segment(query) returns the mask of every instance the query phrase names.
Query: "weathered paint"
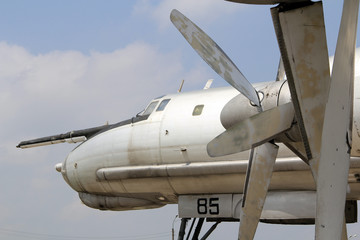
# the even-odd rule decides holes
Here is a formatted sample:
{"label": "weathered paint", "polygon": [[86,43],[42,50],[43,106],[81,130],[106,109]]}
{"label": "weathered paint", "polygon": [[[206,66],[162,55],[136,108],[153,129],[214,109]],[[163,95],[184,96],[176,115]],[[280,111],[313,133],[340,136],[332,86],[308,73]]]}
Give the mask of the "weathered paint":
{"label": "weathered paint", "polygon": [[[360,81],[359,77],[356,77],[354,84],[354,93],[353,112],[353,116],[352,137],[352,144],[351,155],[354,156],[360,156]],[[360,61],[360,56],[356,55],[355,63],[358,64]]]}
{"label": "weathered paint", "polygon": [[351,109],[353,100],[355,47],[356,41],[356,33],[358,18],[359,0],[349,0],[344,1],[343,10],[331,77],[330,89],[325,111],[324,126],[322,136],[321,152],[318,169],[317,188],[317,214],[315,232],[316,239],[339,239],[346,234],[343,226],[344,212],[348,181],[348,176],[350,161],[350,153],[351,147],[348,143],[348,132],[351,127]]}
{"label": "weathered paint", "polygon": [[279,147],[272,143],[267,142],[258,147],[253,150],[253,158],[249,161],[252,161],[250,171],[247,173],[249,176],[247,180],[246,187],[243,200],[243,206],[240,213],[240,217],[239,240],[252,240],[255,234],[256,230],[263,208],[270,183],[271,177],[273,172],[273,168],[277,155]]}
{"label": "weathered paint", "polygon": [[[209,157],[206,151],[206,144],[225,130],[220,121],[220,113],[225,105],[238,94],[237,90],[230,88],[220,88],[187,93],[168,95],[160,99],[171,98],[170,102],[162,113],[155,113],[154,117],[150,115],[148,119],[143,121],[121,126],[102,133],[86,141],[71,152],[61,167],[62,174],[67,181],[76,191],[99,195],[129,197],[149,200],[160,205],[170,203],[177,203],[177,196],[184,194],[239,193],[243,193],[247,163],[249,156],[249,152],[243,152],[227,156],[213,158]],[[280,144],[277,160],[269,189],[273,191],[315,190],[315,184],[308,166],[299,159],[287,148]],[[349,175],[349,186],[351,190],[347,196],[351,199],[360,199],[360,185],[355,175],[360,175],[360,158],[353,158]],[[117,168],[125,170],[129,167],[133,173],[132,178],[124,177],[106,180],[97,176],[98,170],[113,170]],[[144,133],[135,129],[147,129],[144,125],[157,123],[158,133],[153,132],[154,138],[142,138],[142,147],[135,148],[131,139],[140,138],[142,136],[131,136],[135,134],[143,135]],[[191,116],[195,105],[204,104],[203,113],[198,116]],[[259,91],[275,83],[260,83],[255,86]],[[143,175],[135,170],[136,166],[140,169],[148,169],[147,175]],[[212,171],[211,164],[216,164],[216,171]],[[163,171],[159,176],[156,171]],[[235,167],[231,164],[240,164]],[[271,100],[275,105],[277,101]],[[144,136],[149,136],[147,132]],[[157,170],[164,168],[167,170]],[[158,159],[154,159],[157,155]]]}
{"label": "weathered paint", "polygon": [[170,18],[173,23],[197,53],[202,57],[204,61],[208,63],[216,73],[217,73],[236,89],[258,106],[260,107],[259,99],[255,90],[253,87],[244,76],[231,60],[215,42],[204,32],[190,20],[178,11],[174,9],[171,13]]}
{"label": "weathered paint", "polygon": [[291,128],[294,117],[294,111],[292,103],[287,103],[255,115],[236,124],[217,137],[208,144],[207,149],[210,156],[222,156],[244,151],[270,140],[274,140],[278,135]]}
{"label": "weathered paint", "polygon": [[[325,107],[327,99],[330,79],[330,70],[328,60],[328,55],[322,5],[321,1],[308,6],[283,12],[277,13],[282,34],[278,34],[279,42],[283,41],[282,54],[291,94],[295,109],[296,116],[304,144],[307,158],[310,161],[316,175],[319,156],[320,154],[322,129]],[[275,14],[277,9],[272,9]]]}

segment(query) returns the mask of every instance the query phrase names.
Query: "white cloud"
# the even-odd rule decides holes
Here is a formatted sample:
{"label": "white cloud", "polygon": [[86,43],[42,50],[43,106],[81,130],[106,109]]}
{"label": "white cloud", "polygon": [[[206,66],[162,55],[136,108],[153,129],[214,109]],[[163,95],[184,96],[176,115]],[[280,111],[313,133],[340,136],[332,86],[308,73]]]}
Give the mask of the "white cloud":
{"label": "white cloud", "polygon": [[215,21],[222,16],[234,13],[240,9],[236,4],[227,2],[215,0],[199,0],[195,1],[191,0],[184,0],[180,1],[176,0],[166,0],[162,1],[157,5],[152,5],[149,1],[141,0],[137,2],[134,8],[134,14],[147,14],[156,21],[160,29],[163,29],[167,27],[171,24],[169,19],[170,13],[172,9],[177,9],[188,17],[196,22],[199,21],[203,22],[210,23]]}
{"label": "white cloud", "polygon": [[[57,163],[62,161],[75,145],[66,144],[22,150],[15,147],[20,141],[64,132],[104,124],[107,120],[111,123],[123,120],[139,112],[152,98],[163,94],[176,92],[182,78],[186,79],[185,89],[194,88],[198,83],[202,87],[207,79],[206,66],[192,66],[186,72],[182,63],[183,57],[181,52],[161,52],[158,47],[141,42],[133,43],[111,52],[92,52],[85,54],[78,51],[54,51],[42,54],[33,54],[21,46],[0,42],[0,108],[2,112],[0,120],[0,161],[4,169],[3,179],[9,182],[2,187],[6,197],[0,202],[0,210],[4,213],[0,219],[0,223],[26,230],[28,226],[39,232],[44,231],[42,221],[46,222],[56,217],[56,221],[66,225],[69,219],[73,222],[83,223],[90,218],[99,218],[99,212],[82,205],[78,197],[63,180],[53,167]],[[27,222],[36,215],[35,227]],[[110,212],[100,216],[108,216]],[[15,198],[17,204],[12,204]]]}
{"label": "white cloud", "polygon": [[[5,71],[0,71],[0,78],[3,84],[0,91],[2,100],[1,110],[7,110],[7,117],[21,114],[18,110],[25,106],[36,108],[36,104],[50,108],[55,106],[61,102],[64,107],[69,107],[79,101],[84,103],[83,97],[90,103],[115,101],[123,98],[125,93],[130,98],[135,95],[132,91],[145,92],[141,89],[146,87],[149,93],[160,86],[166,89],[166,81],[170,86],[169,77],[179,74],[182,69],[179,58],[176,54],[162,54],[155,47],[142,43],[132,44],[123,49],[108,53],[94,52],[87,56],[75,51],[57,51],[42,55],[33,56],[21,47],[1,43],[0,48],[0,64]],[[158,83],[164,83],[163,87]],[[114,98],[110,99],[112,93]],[[117,95],[121,94],[122,98]]]}
{"label": "white cloud", "polygon": [[[8,111],[7,115],[18,114],[14,112],[18,108],[26,106],[36,108],[36,105],[50,108],[60,103],[65,107],[69,107],[77,102],[85,103],[84,98],[90,103],[97,104],[120,100],[119,96],[133,98],[131,91],[145,92],[144,90],[151,92],[161,87],[165,89],[170,85],[169,78],[180,73],[182,68],[177,54],[162,54],[156,48],[144,43],[133,43],[122,49],[107,53],[92,52],[89,57],[75,51],[55,51],[44,55],[32,56],[22,48],[1,43],[0,54],[4,54],[10,58],[2,57],[0,64],[8,71],[0,72],[0,79],[5,83],[5,87],[0,90],[4,105],[0,108]],[[20,104],[19,100],[26,100]],[[9,102],[13,103],[10,108]],[[12,54],[17,56],[11,58]]]}
{"label": "white cloud", "polygon": [[0,41],[0,80],[2,84],[0,91],[0,107],[2,114],[0,121],[0,157],[2,162],[22,163],[34,161],[48,157],[50,151],[44,148],[25,150],[19,150],[14,147],[22,140],[62,133],[73,130],[101,125],[108,121],[112,123],[129,118],[142,110],[151,99],[163,94],[176,92],[182,78],[188,79],[195,84],[202,80],[201,86],[206,83],[206,71],[196,65],[190,72],[185,72],[181,62],[181,53],[177,52],[163,53],[156,47],[142,42],[133,43],[121,49],[106,53],[92,52],[88,55],[75,51],[55,51],[40,55],[33,55],[21,46],[12,45]]}

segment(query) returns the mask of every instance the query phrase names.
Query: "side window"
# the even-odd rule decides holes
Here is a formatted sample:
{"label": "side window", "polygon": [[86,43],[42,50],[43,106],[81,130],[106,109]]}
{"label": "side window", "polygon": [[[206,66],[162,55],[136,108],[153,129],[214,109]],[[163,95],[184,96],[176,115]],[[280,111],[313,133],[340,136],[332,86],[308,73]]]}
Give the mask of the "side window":
{"label": "side window", "polygon": [[164,99],[159,105],[157,109],[155,110],[158,111],[163,111],[167,105],[170,100],[171,99]]}
{"label": "side window", "polygon": [[150,115],[153,111],[157,105],[159,101],[153,101],[155,102],[151,102],[142,115]]}
{"label": "side window", "polygon": [[195,107],[192,114],[193,116],[197,116],[201,115],[204,107],[204,105],[199,105],[195,106]]}

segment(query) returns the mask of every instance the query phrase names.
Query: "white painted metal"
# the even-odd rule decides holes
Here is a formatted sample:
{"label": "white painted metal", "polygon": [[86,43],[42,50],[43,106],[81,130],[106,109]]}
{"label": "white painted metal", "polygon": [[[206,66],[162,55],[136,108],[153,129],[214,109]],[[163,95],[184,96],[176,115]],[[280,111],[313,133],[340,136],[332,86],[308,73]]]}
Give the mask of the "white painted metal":
{"label": "white painted metal", "polygon": [[[248,162],[243,160],[233,160],[231,161],[222,161],[200,162],[173,164],[149,165],[115,167],[107,167],[98,169],[96,174],[99,181],[112,181],[126,179],[164,177],[181,177],[214,175],[227,174],[231,174],[246,173]],[[273,171],[308,171],[310,167],[302,161],[291,158],[282,158],[277,161]],[[61,170],[62,162],[59,165]]]}
{"label": "white painted metal", "polygon": [[178,205],[179,218],[203,218],[207,217],[216,218],[233,218],[233,194],[213,194],[211,195],[185,195],[179,196]]}
{"label": "white painted metal", "polygon": [[[80,192],[85,191],[92,194],[130,197],[150,200],[159,204],[174,204],[178,202],[177,196],[185,194],[207,194],[242,193],[249,153],[244,152],[222,157],[210,158],[206,151],[206,144],[225,130],[220,120],[222,109],[239,93],[233,88],[213,88],[194,92],[169,95],[157,100],[168,98],[172,99],[162,113],[151,114],[147,120],[114,128],[93,137],[82,143],[74,149],[63,163],[58,165],[64,178],[73,189]],[[308,166],[299,159],[288,149],[280,144],[280,147],[269,190],[269,194],[275,191],[315,190],[315,184]],[[359,182],[360,166],[360,158],[352,156],[351,167],[348,177],[350,191],[347,195],[348,199],[360,199],[360,186]],[[159,127],[159,134],[152,132],[153,136],[158,136],[160,140],[152,138],[144,138],[134,147],[132,138],[141,139],[142,132],[135,129],[145,129],[147,124]],[[276,85],[279,89],[283,84],[271,82],[255,84],[256,89],[266,92]],[[263,107],[270,108],[277,105],[277,99],[268,99],[265,94]],[[204,104],[203,113],[198,116],[191,116],[195,105]],[[360,122],[360,109],[354,107],[354,122]],[[111,172],[113,179],[106,180],[98,176],[99,171],[103,171],[103,176]],[[289,95],[288,88],[282,88],[279,100]],[[359,141],[353,141],[353,149],[360,149]],[[132,178],[124,178],[126,174],[134,176]],[[240,103],[239,108],[248,108]],[[139,173],[148,170],[145,176]],[[354,95],[359,98],[359,90]]]}
{"label": "white painted metal", "polygon": [[[352,122],[352,137],[351,139],[352,141],[351,156],[360,156],[360,67],[359,69],[360,63],[360,47],[355,50],[355,66],[354,91],[353,102],[352,115],[353,113]],[[332,71],[332,68],[334,57],[330,57],[329,61],[330,63],[330,68]]]}
{"label": "white painted metal", "polygon": [[[108,195],[120,195],[124,197],[139,197],[162,203],[177,203],[177,195],[186,194],[242,193],[249,153],[244,152],[222,157],[210,158],[206,151],[206,143],[225,130],[220,121],[220,112],[229,100],[238,94],[237,90],[229,86],[228,88],[202,90],[197,92],[183,93],[164,96],[161,100],[167,98],[171,99],[163,113],[156,116],[151,114],[147,120],[115,128],[89,139],[73,150],[62,165],[61,172],[71,187],[77,191]],[[279,152],[271,182],[269,191],[284,190],[315,190],[315,185],[308,167],[289,150],[285,146],[280,146]],[[360,158],[353,158],[349,175],[349,185],[351,189],[348,197],[354,199],[360,199],[360,185],[357,181],[356,174],[360,174]],[[144,134],[136,128],[145,129],[147,124],[159,124],[159,134],[151,133],[161,139],[145,138],[135,147],[131,139],[140,137],[133,134]],[[204,103],[203,113],[198,116],[193,116],[192,112],[195,106]],[[99,177],[100,168],[106,176],[108,171],[116,175],[111,175],[113,179],[106,180]],[[268,85],[261,83],[255,86],[258,89],[262,89]],[[123,178],[132,174],[133,178]],[[144,170],[147,175],[141,175]],[[165,201],[158,198],[164,197]],[[160,159],[155,159],[156,155]]]}
{"label": "white painted metal", "polygon": [[285,70],[283,61],[281,57],[280,58],[278,68],[276,79],[276,81],[282,81],[284,80],[286,76],[285,75]]}
{"label": "white painted metal", "polygon": [[268,192],[263,209],[261,216],[262,220],[275,220],[298,219],[314,219],[316,212],[315,206],[316,198],[316,191],[281,191],[279,192]]}
{"label": "white painted metal", "polygon": [[[357,76],[354,83],[354,91],[353,110],[353,114],[352,133],[352,143],[351,156],[360,156],[360,78],[358,75],[354,75]],[[356,56],[355,63],[358,64],[360,63],[360,53],[359,51],[360,49],[357,49],[356,53],[359,53],[359,56],[358,54],[354,55]]]}
{"label": "white painted metal", "polygon": [[317,207],[316,230],[316,239],[322,240],[329,239],[341,239],[343,230],[343,223],[347,185],[347,178],[349,169],[350,151],[351,146],[349,145],[347,133],[351,129],[350,122],[351,116],[350,116],[353,98],[354,64],[354,59],[357,23],[359,6],[359,0],[348,0],[344,2],[341,23],[332,72],[331,82],[329,96],[326,106],[321,149],[321,154],[319,163],[317,185]]}
{"label": "white painted metal", "polygon": [[344,215],[342,227],[341,240],[348,240],[347,230],[346,223],[346,219]]}
{"label": "white painted metal", "polygon": [[267,142],[254,149],[250,159],[251,163],[251,169],[248,169],[247,176],[243,201],[243,206],[240,215],[239,240],[252,240],[255,234],[256,230],[261,214],[269,187],[274,165],[279,147],[273,143]]}
{"label": "white painted metal", "polygon": [[[239,93],[233,87],[203,90],[195,92],[168,95],[155,101],[160,101],[167,98],[171,99],[168,105],[163,112],[153,112],[147,120],[114,128],[92,137],[75,148],[69,155],[64,162],[57,165],[67,183],[76,191],[92,194],[117,196],[149,200],[159,205],[177,203],[179,195],[190,194],[217,194],[242,193],[249,153],[243,152],[227,156],[212,158],[206,152],[206,144],[217,135],[224,131],[220,118],[223,108]],[[269,189],[270,193],[280,190],[315,190],[315,185],[308,167],[288,149],[280,144],[280,149]],[[360,187],[358,174],[360,174],[360,158],[353,158],[348,178],[350,190],[347,197],[353,199],[360,199]],[[276,86],[282,92],[278,98],[281,103],[289,97],[288,88],[281,88],[282,84],[277,82],[255,84],[255,88],[266,93]],[[269,108],[278,104],[276,99],[267,98],[266,94],[264,100],[264,107]],[[194,109],[199,104],[204,106],[202,114],[195,116],[191,115]],[[354,122],[359,120],[359,110],[354,108]],[[159,131],[145,133],[150,125]],[[352,145],[358,149],[360,145]],[[239,107],[246,107],[242,103]],[[278,95],[279,90],[273,93]]]}
{"label": "white painted metal", "polygon": [[287,11],[282,11],[278,13],[281,30],[281,34],[277,33],[279,41],[283,40],[284,44],[282,53],[287,77],[298,123],[306,151],[307,158],[315,169],[315,175],[320,151],[323,119],[328,92],[330,79],[330,73],[328,61],[328,55],[325,28],[323,14],[322,2],[318,2],[311,5]]}
{"label": "white painted metal", "polygon": [[89,207],[102,210],[114,210],[112,211],[121,210],[136,210],[143,209],[158,208],[164,206],[160,201],[156,203],[152,201],[144,199],[133,197],[110,196],[102,195],[91,194],[83,192],[79,192],[79,197],[84,204]]}
{"label": "white painted metal", "polygon": [[[266,199],[260,219],[267,222],[275,222],[281,220],[300,220],[315,221],[316,213],[315,205],[316,203],[316,191],[280,191],[278,192],[269,192]],[[183,195],[179,196],[178,205],[179,218],[186,218],[221,217],[239,219],[241,209],[243,194],[211,194],[209,195]],[[220,213],[215,215],[217,207]],[[210,207],[210,199],[214,199],[212,201]],[[209,212],[212,208],[212,214]],[[205,200],[199,200],[200,199],[207,199]]]}
{"label": "white painted metal", "polygon": [[57,163],[55,166],[56,171],[61,172],[62,166],[64,164],[60,163]]}
{"label": "white painted metal", "polygon": [[294,111],[292,103],[287,103],[260,113],[255,115],[236,124],[224,132],[208,143],[207,148],[208,154],[214,157],[227,155],[248,150],[255,146],[257,146],[267,141],[272,140],[279,134],[289,129],[292,125],[294,117]]}
{"label": "white painted metal", "polygon": [[209,79],[205,85],[203,89],[206,90],[210,88],[213,82],[213,79]]}

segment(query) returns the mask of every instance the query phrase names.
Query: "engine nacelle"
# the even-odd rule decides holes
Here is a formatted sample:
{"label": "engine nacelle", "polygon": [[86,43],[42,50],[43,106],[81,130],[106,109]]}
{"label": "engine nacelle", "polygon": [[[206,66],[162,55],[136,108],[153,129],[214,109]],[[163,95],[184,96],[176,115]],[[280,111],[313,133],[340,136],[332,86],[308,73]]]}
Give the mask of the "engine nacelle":
{"label": "engine nacelle", "polygon": [[[256,114],[258,114],[258,110],[243,94],[239,94],[229,101],[224,107],[221,113],[220,119],[222,124],[225,129],[229,128],[235,124]],[[264,85],[266,86],[257,86],[257,89],[263,110],[267,110],[286,103],[290,102],[291,98],[288,86],[287,81],[279,81],[269,84]]]}
{"label": "engine nacelle", "polygon": [[86,206],[97,209],[102,210],[122,211],[129,210],[150,209],[154,208],[158,208],[164,206],[158,203],[155,203],[149,200],[136,198],[120,197],[108,196],[96,195],[87,193],[79,192],[79,196],[81,200]]}

